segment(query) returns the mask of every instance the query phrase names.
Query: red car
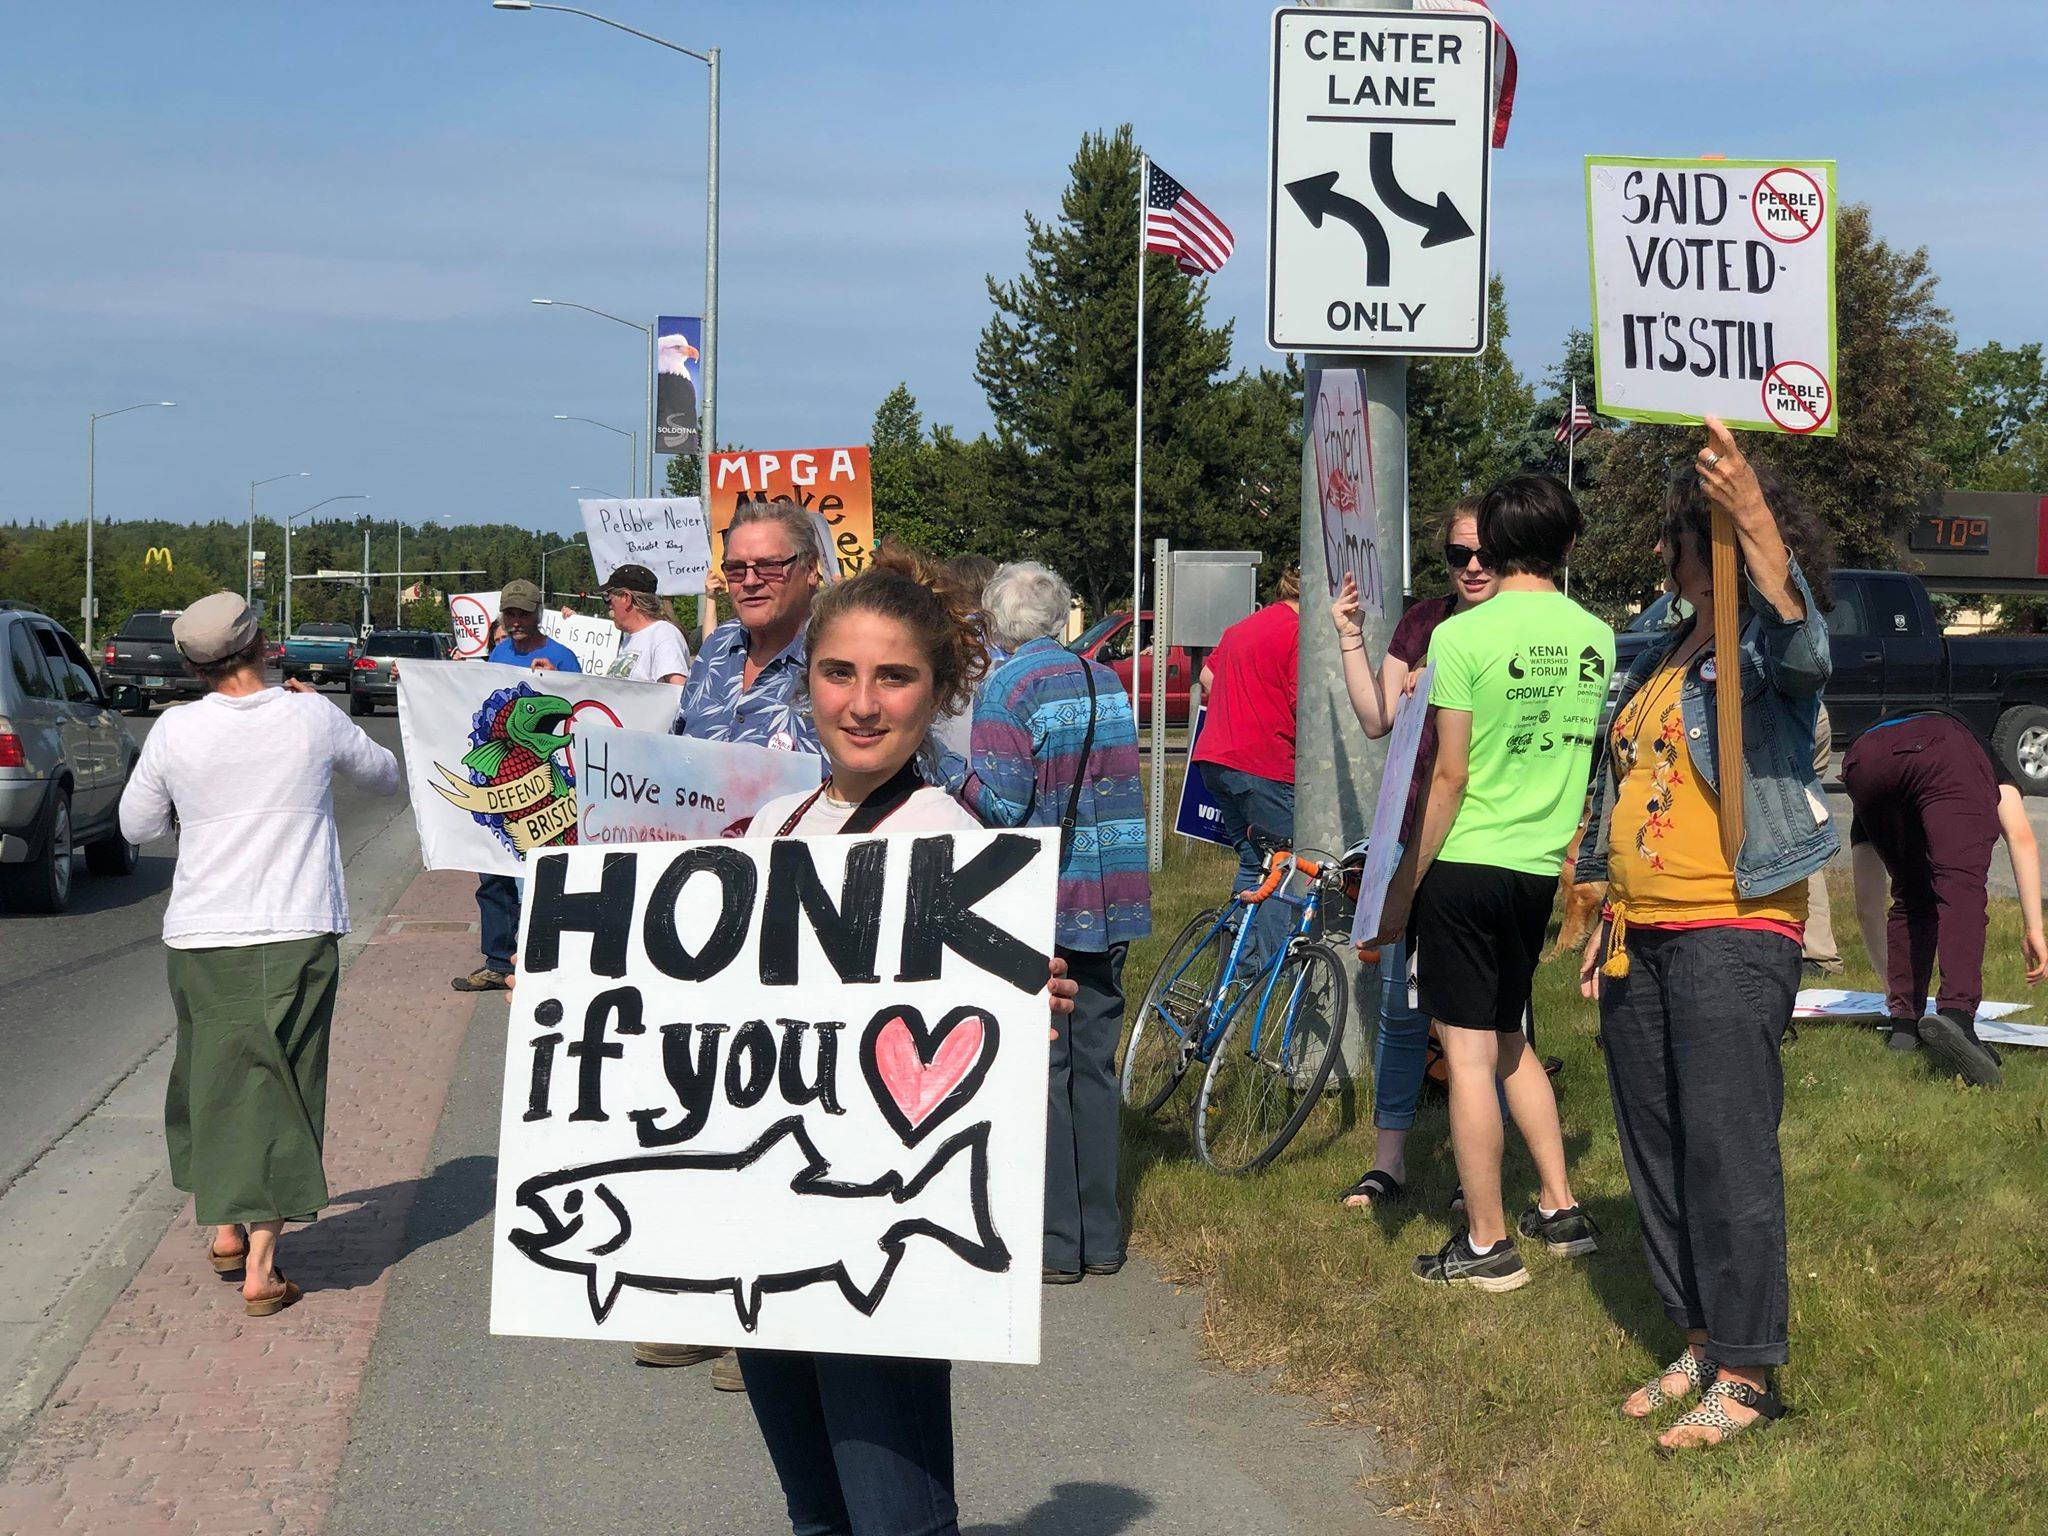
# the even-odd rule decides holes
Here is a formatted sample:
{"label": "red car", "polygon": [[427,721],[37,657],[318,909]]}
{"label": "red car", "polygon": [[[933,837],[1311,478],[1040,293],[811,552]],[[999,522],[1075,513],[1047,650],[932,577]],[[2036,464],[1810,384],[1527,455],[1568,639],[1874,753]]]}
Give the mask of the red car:
{"label": "red car", "polygon": [[[1128,693],[1132,676],[1134,637],[1129,612],[1120,610],[1097,621],[1067,647],[1075,653],[1112,668]],[[1165,681],[1166,719],[1169,724],[1187,722],[1192,675],[1189,655],[1181,646],[1169,648]],[[1141,694],[1139,723],[1148,724],[1152,716],[1153,660],[1148,644],[1137,658]],[[1148,641],[1152,614],[1148,610],[1141,616]]]}

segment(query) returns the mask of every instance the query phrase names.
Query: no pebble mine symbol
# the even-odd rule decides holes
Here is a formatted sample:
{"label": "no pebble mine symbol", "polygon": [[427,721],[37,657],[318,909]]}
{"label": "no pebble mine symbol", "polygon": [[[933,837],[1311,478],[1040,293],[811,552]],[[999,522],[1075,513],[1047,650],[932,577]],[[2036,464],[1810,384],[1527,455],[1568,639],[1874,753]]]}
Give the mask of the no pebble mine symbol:
{"label": "no pebble mine symbol", "polygon": [[864,1031],[860,1047],[861,1068],[882,1114],[906,1145],[913,1147],[971,1099],[994,1062],[1000,1036],[995,1018],[983,1008],[958,1007],[929,1028],[917,1008],[896,1004],[878,1013]]}

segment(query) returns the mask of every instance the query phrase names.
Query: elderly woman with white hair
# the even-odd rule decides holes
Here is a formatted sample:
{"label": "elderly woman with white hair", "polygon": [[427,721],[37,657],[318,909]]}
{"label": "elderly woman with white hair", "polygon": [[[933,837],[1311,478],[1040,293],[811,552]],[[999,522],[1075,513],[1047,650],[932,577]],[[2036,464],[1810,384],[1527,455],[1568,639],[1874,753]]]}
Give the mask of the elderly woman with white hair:
{"label": "elderly woman with white hair", "polygon": [[1124,1263],[1124,1232],[1117,1203],[1119,1115],[1114,1059],[1123,1023],[1122,970],[1129,943],[1150,931],[1149,882],[1136,727],[1129,701],[1113,672],[1066,649],[1058,640],[1073,601],[1067,583],[1039,562],[1000,566],[982,593],[983,618],[992,641],[1009,655],[983,682],[973,713],[971,766],[959,796],[989,826],[1059,827],[1062,833],[1055,949],[1080,987],[1074,1013],[1051,1047],[1043,1277],[1047,1283],[1072,1283],[1086,1274],[1112,1274]]}

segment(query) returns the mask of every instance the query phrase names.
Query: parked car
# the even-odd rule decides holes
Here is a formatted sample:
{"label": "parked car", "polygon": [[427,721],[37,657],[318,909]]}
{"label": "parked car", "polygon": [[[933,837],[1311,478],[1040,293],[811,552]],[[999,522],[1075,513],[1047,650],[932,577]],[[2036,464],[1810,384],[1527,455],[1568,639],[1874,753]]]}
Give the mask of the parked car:
{"label": "parked car", "polygon": [[[1877,720],[1914,709],[1945,709],[1964,719],[1987,740],[2025,794],[2048,795],[2048,636],[1944,636],[1923,582],[1915,575],[1893,571],[1843,570],[1833,573],[1833,607],[1828,616],[1832,672],[1825,694],[1835,746],[1840,751]],[[1616,680],[1666,623],[1669,599],[1661,596],[1617,634]]]}
{"label": "parked car", "polygon": [[106,644],[101,659],[102,671],[109,680],[133,685],[142,697],[135,713],[147,715],[152,705],[160,700],[197,698],[204,693],[203,685],[186,668],[172,641],[172,625],[181,610],[135,613]]}
{"label": "parked car", "polygon": [[87,868],[94,875],[125,876],[135,869],[138,851],[120,835],[117,807],[140,752],[115,714],[119,708],[141,709],[141,693],[132,683],[103,684],[82,649],[63,628],[33,608],[0,604],[0,892],[14,905],[51,913],[69,906],[76,850],[84,849]]}
{"label": "parked car", "polygon": [[357,656],[356,631],[352,625],[338,623],[306,623],[286,639],[280,663],[284,680],[302,679],[316,686],[326,682],[341,682],[345,687]]}
{"label": "parked car", "polygon": [[396,703],[398,664],[402,660],[436,660],[444,658],[446,637],[430,631],[374,630],[367,636],[349,674],[350,713],[356,716],[373,715],[379,703]]}
{"label": "parked car", "polygon": [[[1135,659],[1141,688],[1139,721],[1149,723],[1152,710],[1152,658],[1149,640],[1152,615],[1149,610],[1142,613],[1143,635],[1134,634],[1128,611],[1115,612],[1100,619],[1067,647],[1074,652],[1112,668],[1128,693],[1134,662],[1133,650],[1140,652]],[[1188,720],[1191,673],[1190,659],[1184,648],[1175,645],[1169,649],[1165,682],[1167,723],[1184,723]]]}

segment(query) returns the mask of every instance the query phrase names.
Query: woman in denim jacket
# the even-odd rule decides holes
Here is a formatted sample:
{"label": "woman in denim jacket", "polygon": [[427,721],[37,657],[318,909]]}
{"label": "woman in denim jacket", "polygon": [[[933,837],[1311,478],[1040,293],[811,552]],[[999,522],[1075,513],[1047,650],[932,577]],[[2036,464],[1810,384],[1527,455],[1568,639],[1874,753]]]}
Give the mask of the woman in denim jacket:
{"label": "woman in denim jacket", "polygon": [[[1783,1181],[1778,1141],[1783,1089],[1779,1050],[1799,984],[1807,876],[1830,859],[1839,841],[1811,768],[1816,714],[1830,667],[1826,625],[1828,539],[1815,513],[1768,472],[1748,465],[1723,425],[1709,418],[1709,444],[1670,483],[1658,552],[1690,613],[1629,668],[1607,727],[1577,882],[1608,881],[1608,923],[1588,941],[1581,965],[1582,992],[1598,998],[1617,1127],[1653,1280],[1669,1316],[1688,1336],[1686,1351],[1624,1403],[1625,1415],[1646,1419],[1667,1404],[1704,1394],[1659,1440],[1660,1451],[1715,1445],[1783,1412],[1770,1372],[1787,1361],[1788,1309]],[[1715,691],[1726,671],[1712,644],[1711,516],[1727,513],[1738,537],[1743,584],[1738,670],[1742,692],[1744,839],[1732,867],[1721,850]]]}

